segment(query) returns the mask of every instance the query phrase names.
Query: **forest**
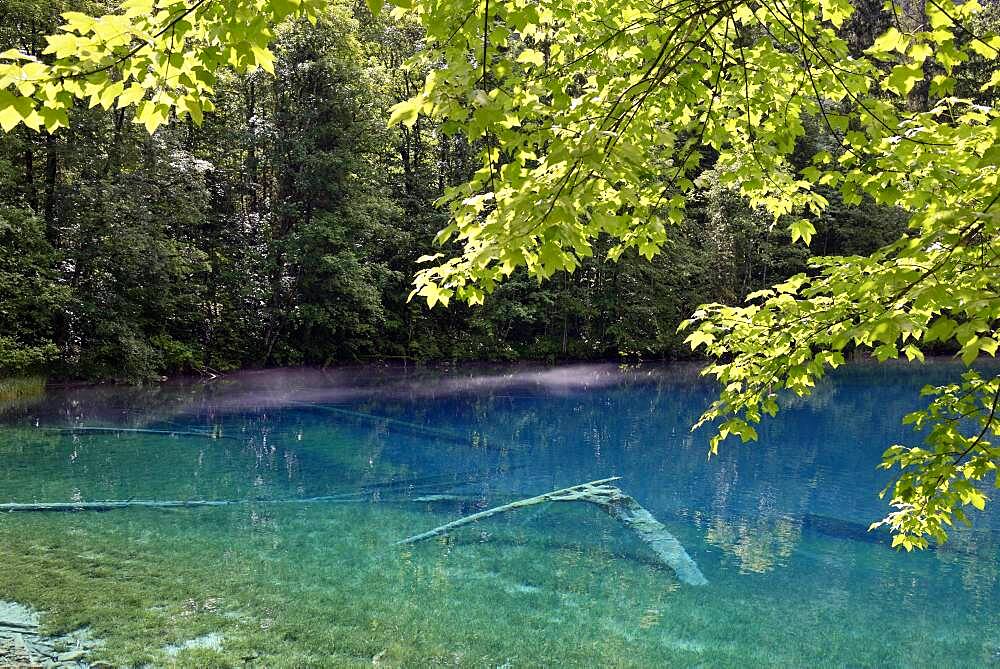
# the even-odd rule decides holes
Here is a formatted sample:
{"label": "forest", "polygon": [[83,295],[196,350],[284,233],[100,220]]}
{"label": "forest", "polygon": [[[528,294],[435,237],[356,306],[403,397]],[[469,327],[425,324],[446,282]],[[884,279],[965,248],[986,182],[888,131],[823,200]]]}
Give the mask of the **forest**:
{"label": "forest", "polygon": [[[422,299],[407,300],[420,257],[436,251],[435,236],[448,223],[449,211],[437,204],[450,188],[467,182],[479,168],[486,137],[473,138],[423,114],[410,125],[387,126],[392,107],[416,94],[433,63],[414,61],[425,35],[418,21],[340,0],[326,3],[316,23],[292,16],[275,29],[273,74],[261,69],[219,71],[213,97],[215,109],[196,124],[189,115],[149,133],[133,107],[77,101],[68,112],[68,126],[49,133],[18,125],[0,139],[0,378],[40,374],[55,379],[143,381],[166,375],[219,373],[240,368],[382,361],[669,359],[693,355],[676,327],[703,302],[738,303],[744,296],[802,271],[811,256],[866,255],[900,236],[907,218],[900,210],[870,198],[846,205],[836,188],[821,187],[830,204],[816,219],[810,246],[790,240],[786,223],[747,203],[737,187],[721,178],[710,154],[702,157],[684,215],[657,255],[648,258],[634,248],[609,262],[612,241],[602,236],[577,269],[542,282],[520,267],[481,305],[429,310]],[[7,0],[0,5],[0,52],[11,48],[43,59],[45,43],[69,10],[101,15],[114,7],[90,0]],[[858,53],[890,23],[879,1],[864,2],[841,30]],[[832,140],[831,131],[816,117],[807,123],[791,161],[799,168]],[[969,65],[964,87],[974,91],[975,68]]]}

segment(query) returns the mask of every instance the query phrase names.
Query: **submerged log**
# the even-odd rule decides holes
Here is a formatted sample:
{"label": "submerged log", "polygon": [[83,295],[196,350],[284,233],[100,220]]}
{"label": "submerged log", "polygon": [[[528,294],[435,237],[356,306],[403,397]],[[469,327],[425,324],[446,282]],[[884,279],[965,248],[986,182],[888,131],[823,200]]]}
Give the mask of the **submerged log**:
{"label": "submerged log", "polygon": [[[179,508],[216,507],[256,504],[297,504],[320,503],[361,503],[370,501],[370,496],[362,492],[299,498],[279,498],[275,499],[259,498],[216,500],[114,500],[83,502],[0,503],[0,513],[37,512],[97,512],[136,508],[168,509]],[[387,503],[473,502],[477,499],[469,496],[440,494],[430,494],[409,498],[389,499],[381,500]]]}
{"label": "submerged log", "polygon": [[129,428],[109,426],[72,426],[68,427],[45,427],[35,428],[43,431],[72,434],[85,432],[102,433],[121,433],[150,434],[172,436],[192,436],[213,439],[223,439],[238,440],[240,438],[215,432],[149,429],[141,428]]}
{"label": "submerged log", "polygon": [[440,475],[364,484],[353,490],[346,490],[338,494],[307,497],[277,498],[254,498],[186,500],[143,500],[139,499],[67,502],[22,502],[0,503],[0,512],[97,512],[136,508],[152,508],[157,509],[215,507],[255,504],[350,503],[368,502],[374,495],[381,495],[388,492],[417,494],[417,497],[387,498],[382,500],[390,503],[395,501],[419,503],[445,501],[470,501],[470,497],[439,493],[440,490],[488,479],[486,475],[470,476],[476,472],[465,472],[460,475],[470,477],[456,481],[453,475]]}
{"label": "submerged log", "polygon": [[338,495],[303,498],[261,499],[200,500],[114,500],[87,502],[23,503],[10,503],[0,504],[0,512],[75,512],[90,511],[95,512],[134,508],[152,508],[156,509],[179,508],[215,507],[252,504],[280,504],[322,502],[357,502],[364,501],[356,494],[351,495]]}
{"label": "submerged log", "polygon": [[651,548],[661,562],[671,568],[682,582],[691,585],[704,585],[708,582],[697,565],[677,539],[643,507],[633,498],[609,483],[620,479],[620,477],[610,477],[554,491],[489,509],[464,517],[422,533],[398,541],[397,545],[412,544],[446,534],[457,528],[506,512],[550,502],[587,502],[597,506],[631,530]]}

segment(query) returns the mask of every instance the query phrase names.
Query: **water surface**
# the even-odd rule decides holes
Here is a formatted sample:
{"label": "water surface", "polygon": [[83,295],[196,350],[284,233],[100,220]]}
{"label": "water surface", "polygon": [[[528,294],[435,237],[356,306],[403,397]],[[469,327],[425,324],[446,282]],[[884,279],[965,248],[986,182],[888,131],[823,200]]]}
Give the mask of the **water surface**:
{"label": "water surface", "polygon": [[[982,513],[946,547],[917,554],[899,554],[866,527],[887,510],[877,494],[888,479],[875,467],[886,445],[918,439],[898,420],[920,404],[919,387],[948,380],[960,369],[947,363],[918,366],[850,366],[762,427],[758,445],[730,444],[709,461],[705,435],[688,431],[714,390],[691,366],[588,366],[410,370],[369,368],[247,373],[205,382],[172,383],[150,388],[89,387],[51,392],[43,401],[7,409],[0,453],[0,502],[82,502],[106,500],[251,500],[229,508],[0,515],[0,599],[15,599],[46,610],[54,627],[89,626],[106,639],[106,656],[116,662],[210,666],[388,666],[982,666],[1000,663],[1000,629],[996,626],[999,513]],[[680,539],[710,582],[704,587],[683,586],[635,538],[596,508],[558,503],[503,516],[458,531],[448,539],[396,550],[393,541],[490,506],[610,475]],[[223,635],[222,649],[163,651],[168,646],[207,633]],[[333,495],[350,501],[267,503]],[[67,427],[117,428],[122,431],[58,430]]]}

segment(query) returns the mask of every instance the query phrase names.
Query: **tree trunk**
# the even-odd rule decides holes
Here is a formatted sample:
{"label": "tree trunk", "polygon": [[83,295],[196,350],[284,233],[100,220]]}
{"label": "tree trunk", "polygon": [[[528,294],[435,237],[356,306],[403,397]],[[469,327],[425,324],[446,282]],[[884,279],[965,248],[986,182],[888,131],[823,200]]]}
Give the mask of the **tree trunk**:
{"label": "tree trunk", "polygon": [[24,153],[24,159],[25,173],[24,177],[25,183],[25,195],[27,203],[33,212],[37,214],[39,205],[37,190],[35,186],[34,161],[34,151],[33,142],[30,138]]}
{"label": "tree trunk", "polygon": [[53,247],[58,247],[58,232],[55,222],[55,199],[58,170],[57,147],[55,137],[50,133],[45,133],[46,158],[44,220],[46,238]]}
{"label": "tree trunk", "polygon": [[[899,21],[904,24],[899,28],[904,32],[916,32],[927,29],[927,20],[925,4],[924,0],[903,0],[901,4],[903,12]],[[912,112],[922,112],[927,111],[929,104],[929,96],[930,74],[925,69],[923,78],[915,84],[913,88],[907,96],[907,108]],[[924,63],[926,69],[929,63]]]}

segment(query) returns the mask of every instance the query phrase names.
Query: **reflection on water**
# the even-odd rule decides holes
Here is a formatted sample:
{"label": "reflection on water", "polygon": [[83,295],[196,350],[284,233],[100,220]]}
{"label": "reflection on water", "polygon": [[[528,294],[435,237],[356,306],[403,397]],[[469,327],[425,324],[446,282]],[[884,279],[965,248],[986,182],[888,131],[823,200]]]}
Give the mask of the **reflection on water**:
{"label": "reflection on water", "polygon": [[785,563],[794,551],[801,538],[801,522],[790,518],[770,518],[762,516],[754,521],[728,521],[721,515],[713,518],[706,534],[706,541],[736,558],[740,571],[763,573]]}
{"label": "reflection on water", "polygon": [[[456,514],[606,476],[622,476],[621,486],[677,534],[713,584],[746,584],[763,607],[789,590],[809,591],[826,606],[930,606],[945,602],[969,624],[991,620],[996,611],[1000,515],[990,509],[942,549],[907,556],[888,549],[883,536],[867,533],[867,525],[886,511],[876,494],[887,480],[875,466],[887,444],[914,439],[898,420],[919,404],[919,387],[949,378],[957,368],[945,363],[916,367],[854,366],[842,371],[808,400],[792,400],[787,410],[761,427],[759,444],[725,447],[717,458],[707,459],[706,435],[688,431],[714,391],[692,366],[619,368],[612,365],[500,369],[409,370],[368,368],[248,373],[208,382],[173,383],[149,388],[92,387],[60,390],[33,404],[8,409],[2,418],[9,427],[1,447],[0,502],[137,499],[286,499],[355,491],[374,503],[394,504],[421,495],[444,492],[472,500],[452,510]],[[581,522],[549,512],[515,521],[553,536],[558,525]],[[50,430],[76,426],[131,428],[121,432]],[[645,611],[641,626],[655,626],[663,615],[658,608]],[[253,508],[251,523],[268,523],[268,506]]]}

